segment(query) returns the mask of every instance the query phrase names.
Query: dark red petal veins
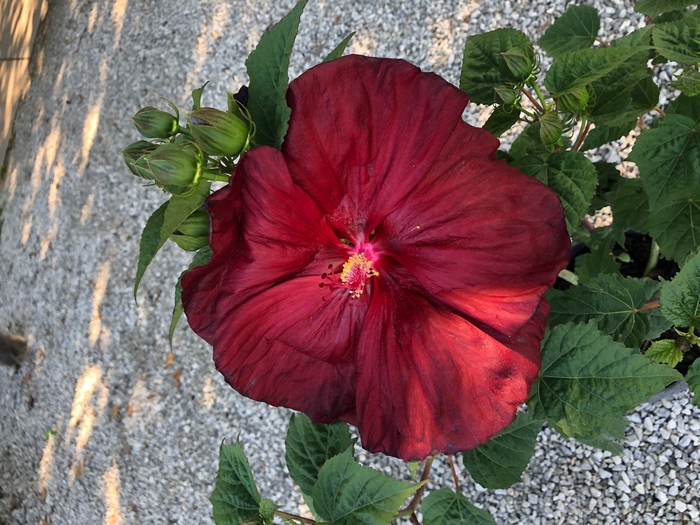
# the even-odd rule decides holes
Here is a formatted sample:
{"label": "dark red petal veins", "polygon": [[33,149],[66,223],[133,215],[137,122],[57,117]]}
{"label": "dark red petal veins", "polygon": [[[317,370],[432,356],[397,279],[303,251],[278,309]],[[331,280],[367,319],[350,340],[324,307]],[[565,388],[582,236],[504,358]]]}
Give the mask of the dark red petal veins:
{"label": "dark red petal veins", "polygon": [[532,316],[546,290],[569,261],[570,241],[566,230],[563,211],[558,196],[543,184],[496,159],[492,153],[498,144],[489,133],[463,123],[459,127],[427,175],[405,200],[377,229],[374,244],[378,251],[393,258],[411,272],[428,291],[464,314],[485,323],[507,334],[515,332]]}
{"label": "dark red petal veins", "polygon": [[471,449],[483,443],[513,421],[518,407],[527,399],[530,385],[536,380],[540,364],[539,349],[546,322],[547,305],[543,300],[535,314],[522,328],[510,337],[501,334],[489,335],[449,310],[393,283],[380,280],[364,321],[358,352],[356,414],[363,447],[373,452],[381,452],[407,460],[420,460],[435,452],[452,453]]}
{"label": "dark red petal veins", "polygon": [[212,340],[216,367],[236,390],[246,396],[276,406],[283,406],[305,412],[314,421],[331,422],[353,410],[355,391],[355,353],[361,325],[367,306],[365,301],[351,299],[347,294],[327,294],[324,302],[324,292],[317,286],[318,278],[302,277],[279,284],[252,297],[233,312],[222,312],[221,322]]}
{"label": "dark red petal veins", "polygon": [[312,68],[289,84],[288,99],[293,114],[283,148],[293,179],[311,195],[323,212],[329,215],[332,226],[349,237],[360,237],[369,232],[386,214],[392,210],[426,173],[446,143],[455,126],[461,121],[461,114],[468,101],[468,96],[435,74],[422,72],[416,67],[402,60],[381,59],[350,55]]}

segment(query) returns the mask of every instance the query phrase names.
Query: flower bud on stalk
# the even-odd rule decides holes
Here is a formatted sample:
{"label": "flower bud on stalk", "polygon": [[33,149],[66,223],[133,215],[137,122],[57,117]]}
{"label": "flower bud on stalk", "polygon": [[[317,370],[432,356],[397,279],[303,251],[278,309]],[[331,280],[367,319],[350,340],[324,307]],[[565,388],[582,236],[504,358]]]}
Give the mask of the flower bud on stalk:
{"label": "flower bud on stalk", "polygon": [[202,176],[202,160],[191,150],[182,148],[174,144],[163,144],[147,157],[148,166],[156,181],[167,191],[175,195],[184,194],[196,186]]}
{"label": "flower bud on stalk", "polygon": [[586,88],[582,87],[570,93],[565,94],[560,97],[558,103],[561,110],[572,113],[577,113],[585,108],[589,100],[589,94]]}
{"label": "flower bud on stalk", "polygon": [[519,81],[524,81],[529,78],[533,71],[533,67],[534,57],[521,47],[516,46],[500,54],[504,59],[508,68],[514,77]]}
{"label": "flower bud on stalk", "polygon": [[541,116],[539,120],[539,128],[540,138],[543,144],[548,145],[556,144],[562,135],[562,125],[556,112],[550,112]]}
{"label": "flower bud on stalk", "polygon": [[234,115],[214,108],[201,108],[190,113],[187,118],[191,134],[198,145],[205,154],[215,156],[224,156],[235,157],[242,151],[246,144],[249,131],[248,124]]}
{"label": "flower bud on stalk", "polygon": [[166,138],[178,130],[178,122],[176,117],[166,112],[153,107],[148,106],[141,109],[132,117],[133,122],[138,130],[144,137],[151,138]]}
{"label": "flower bud on stalk", "polygon": [[207,211],[203,206],[196,210],[180,224],[175,232],[170,236],[170,240],[174,241],[181,249],[188,251],[196,251],[204,247],[209,245],[209,240],[210,220]]}
{"label": "flower bud on stalk", "polygon": [[517,101],[518,97],[518,92],[513,89],[509,88],[505,86],[497,86],[495,89],[496,94],[501,100],[504,106],[511,106]]}
{"label": "flower bud on stalk", "polygon": [[149,168],[146,160],[148,156],[158,148],[158,145],[145,141],[138,141],[131,144],[122,151],[122,155],[130,171],[137,176],[149,180],[154,180],[154,177]]}

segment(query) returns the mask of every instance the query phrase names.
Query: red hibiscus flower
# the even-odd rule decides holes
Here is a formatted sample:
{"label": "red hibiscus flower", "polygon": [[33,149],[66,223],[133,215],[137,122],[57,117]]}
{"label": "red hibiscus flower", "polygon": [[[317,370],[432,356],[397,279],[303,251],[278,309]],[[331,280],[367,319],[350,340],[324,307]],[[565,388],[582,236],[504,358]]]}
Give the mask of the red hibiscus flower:
{"label": "red hibiscus flower", "polygon": [[183,300],[190,327],[213,346],[216,367],[236,390],[249,398],[302,411],[315,422],[345,421],[358,426],[364,448],[415,461],[435,452],[451,453],[474,448],[512,422],[540,367],[539,349],[549,308],[542,295],[568,261],[570,244],[559,199],[548,187],[494,157],[499,141],[486,131],[467,125],[461,117],[469,97],[434,74],[424,73],[406,61],[349,56],[313,67],[290,84],[287,99],[292,112],[282,152],[270,147],[256,147],[243,156],[229,185],[208,198],[213,256],[209,263],[183,276]]}

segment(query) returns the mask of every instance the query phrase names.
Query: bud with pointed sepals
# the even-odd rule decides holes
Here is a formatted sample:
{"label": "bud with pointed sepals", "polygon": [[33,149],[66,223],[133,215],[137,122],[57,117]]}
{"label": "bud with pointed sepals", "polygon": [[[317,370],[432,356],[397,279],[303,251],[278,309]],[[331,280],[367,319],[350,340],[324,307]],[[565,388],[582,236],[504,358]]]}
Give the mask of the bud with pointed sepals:
{"label": "bud with pointed sepals", "polygon": [[170,240],[174,241],[181,249],[188,251],[196,251],[204,247],[209,245],[210,220],[206,209],[202,206],[196,210],[180,224],[175,232],[170,236]]}
{"label": "bud with pointed sepals", "polygon": [[534,58],[533,53],[518,46],[514,46],[507,51],[500,54],[504,59],[508,68],[516,80],[521,81],[527,80],[533,72],[534,67]]}
{"label": "bud with pointed sepals", "polygon": [[572,92],[565,94],[559,97],[558,105],[561,110],[572,113],[577,113],[585,108],[589,100],[589,94],[586,87],[582,87]]}
{"label": "bud with pointed sepals", "polygon": [[246,144],[248,138],[249,128],[247,123],[233,114],[213,108],[201,108],[190,113],[187,118],[190,131],[194,139],[203,152],[208,155],[236,157],[242,151]]}
{"label": "bud with pointed sepals", "polygon": [[176,195],[186,193],[199,182],[202,172],[202,162],[200,157],[189,148],[182,148],[174,144],[163,144],[147,157],[147,163],[156,181],[167,191]]}
{"label": "bud with pointed sepals", "polygon": [[149,180],[155,180],[149,168],[146,160],[148,155],[157,149],[159,145],[144,141],[138,141],[131,144],[122,151],[122,155],[130,171],[137,176]]}
{"label": "bud with pointed sepals", "polygon": [[135,125],[138,130],[144,137],[151,138],[161,138],[163,139],[168,137],[178,130],[178,122],[176,117],[166,112],[153,107],[147,106],[138,111],[132,118]]}
{"label": "bud with pointed sepals", "polygon": [[518,97],[518,93],[516,90],[509,88],[505,86],[498,86],[494,88],[496,94],[500,99],[504,105],[509,106],[513,105],[517,101]]}
{"label": "bud with pointed sepals", "polygon": [[562,134],[562,125],[556,112],[550,112],[541,116],[539,120],[539,127],[540,139],[544,145],[552,145],[557,143]]}

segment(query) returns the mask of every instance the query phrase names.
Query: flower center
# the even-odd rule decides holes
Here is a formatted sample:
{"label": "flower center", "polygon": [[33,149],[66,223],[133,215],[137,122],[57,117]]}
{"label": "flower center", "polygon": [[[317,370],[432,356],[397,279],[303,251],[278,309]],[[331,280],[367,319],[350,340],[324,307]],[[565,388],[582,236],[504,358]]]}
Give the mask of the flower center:
{"label": "flower center", "polygon": [[[368,281],[372,277],[380,274],[372,268],[374,261],[366,257],[364,253],[355,253],[343,264],[342,269],[333,270],[333,264],[329,265],[330,273],[322,273],[321,278],[328,283],[321,282],[319,285],[322,289],[326,284],[331,288],[346,288],[353,298],[359,298],[362,294]],[[338,272],[341,272],[338,279]]]}

